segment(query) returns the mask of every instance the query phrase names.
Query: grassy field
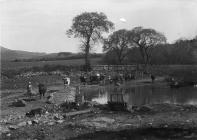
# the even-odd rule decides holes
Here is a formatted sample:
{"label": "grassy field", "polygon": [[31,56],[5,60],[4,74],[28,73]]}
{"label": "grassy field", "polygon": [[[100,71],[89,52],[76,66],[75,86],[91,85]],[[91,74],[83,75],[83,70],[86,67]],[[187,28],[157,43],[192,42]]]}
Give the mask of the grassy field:
{"label": "grassy field", "polygon": [[150,70],[153,74],[158,75],[167,75],[173,73],[171,72],[182,71],[189,71],[193,72],[191,71],[195,72],[193,71],[197,72],[197,65],[154,65],[150,67],[149,68],[149,72]]}
{"label": "grassy field", "polygon": [[[75,59],[71,60],[65,60],[49,61],[45,61],[29,62],[17,62],[5,61],[7,62],[3,61],[1,63],[1,69],[3,70],[10,69],[14,69],[27,68],[36,66],[40,67],[46,65],[73,65],[71,66],[79,65],[83,65],[84,63],[84,59]],[[98,63],[100,60],[100,58],[93,58],[92,60],[91,58],[91,62],[94,66],[94,64],[98,64]]]}

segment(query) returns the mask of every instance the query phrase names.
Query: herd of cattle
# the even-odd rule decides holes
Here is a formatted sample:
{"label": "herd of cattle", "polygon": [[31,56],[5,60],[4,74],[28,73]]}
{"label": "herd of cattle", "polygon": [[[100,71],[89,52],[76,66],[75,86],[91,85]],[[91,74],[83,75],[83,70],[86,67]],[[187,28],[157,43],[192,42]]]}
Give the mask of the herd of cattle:
{"label": "herd of cattle", "polygon": [[113,83],[117,84],[118,83],[122,83],[124,81],[134,80],[135,78],[134,74],[128,73],[118,73],[110,75],[105,74],[101,73],[98,73],[94,74],[81,74],[80,78],[80,82],[85,85],[86,84],[96,84],[103,83],[107,84],[108,83],[112,84]]}

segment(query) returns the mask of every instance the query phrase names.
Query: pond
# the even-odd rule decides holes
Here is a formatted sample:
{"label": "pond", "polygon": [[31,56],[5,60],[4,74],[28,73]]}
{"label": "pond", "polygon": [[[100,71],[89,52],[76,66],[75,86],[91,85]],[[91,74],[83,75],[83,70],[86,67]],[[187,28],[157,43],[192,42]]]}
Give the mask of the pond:
{"label": "pond", "polygon": [[184,104],[197,105],[197,88],[193,87],[184,87],[176,89],[174,89],[170,88],[167,84],[161,83],[159,84],[153,84],[133,85],[125,84],[125,85],[117,87],[118,86],[97,87],[93,88],[84,88],[80,91],[84,96],[85,100],[90,101],[95,101],[101,104],[105,104],[109,101],[110,95],[116,93],[120,94],[120,92],[123,96],[123,100],[129,105],[137,105],[154,104],[165,103],[180,104]]}
{"label": "pond", "polygon": [[197,136],[197,130],[195,129],[188,129],[170,128],[146,128],[148,129],[130,130],[125,130],[112,132],[108,131],[109,132],[103,131],[98,131],[98,132],[81,135],[75,138],[71,138],[70,140],[83,140],[87,139],[96,140],[132,140],[130,139],[135,140],[196,140]]}

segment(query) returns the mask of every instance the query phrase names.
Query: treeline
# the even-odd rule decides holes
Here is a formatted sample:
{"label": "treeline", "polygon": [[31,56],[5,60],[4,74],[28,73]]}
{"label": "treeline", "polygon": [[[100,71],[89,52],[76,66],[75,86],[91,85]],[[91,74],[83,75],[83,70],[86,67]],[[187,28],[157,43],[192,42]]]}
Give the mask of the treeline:
{"label": "treeline", "polygon": [[[170,44],[160,44],[153,46],[149,48],[149,64],[154,65],[159,65],[184,64],[197,64],[197,38],[193,38],[195,39],[187,40],[179,40],[174,43]],[[121,63],[124,64],[142,64],[144,63],[144,59],[141,52],[140,47],[133,46],[135,47],[127,48],[127,49],[125,53],[126,54],[124,59],[123,59]],[[109,52],[108,50],[102,60],[102,63],[107,64],[120,64],[120,62],[117,56],[117,54],[116,50],[110,50]]]}
{"label": "treeline", "polygon": [[[50,61],[65,60],[79,59],[83,59],[84,58],[84,54],[80,53],[78,54],[74,54],[64,53],[66,54],[62,53],[58,53],[57,56],[51,57],[34,58],[30,59],[16,59],[12,61],[15,62],[30,62],[45,61]],[[92,54],[91,53],[90,58],[98,58],[102,56],[102,54],[101,54],[93,53],[95,54]]]}

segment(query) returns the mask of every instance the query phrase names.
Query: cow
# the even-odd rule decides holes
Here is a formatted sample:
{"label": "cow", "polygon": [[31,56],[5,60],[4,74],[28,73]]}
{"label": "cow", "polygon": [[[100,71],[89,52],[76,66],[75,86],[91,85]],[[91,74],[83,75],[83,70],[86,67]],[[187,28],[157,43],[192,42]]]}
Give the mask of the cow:
{"label": "cow", "polygon": [[38,87],[40,96],[40,100],[42,97],[45,97],[45,94],[47,90],[47,88],[44,84],[40,83],[39,82]]}

